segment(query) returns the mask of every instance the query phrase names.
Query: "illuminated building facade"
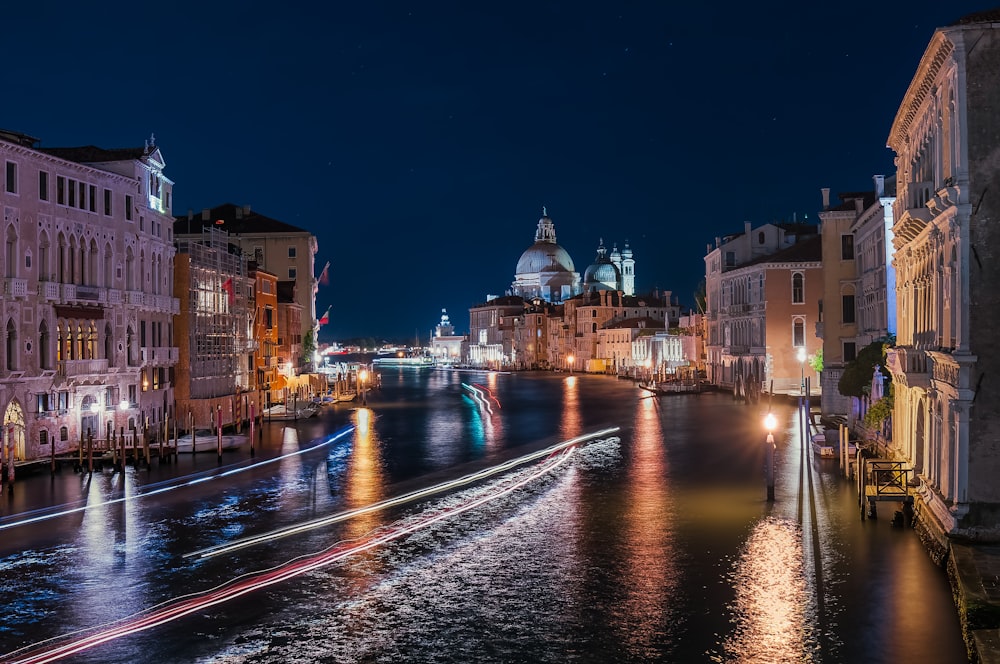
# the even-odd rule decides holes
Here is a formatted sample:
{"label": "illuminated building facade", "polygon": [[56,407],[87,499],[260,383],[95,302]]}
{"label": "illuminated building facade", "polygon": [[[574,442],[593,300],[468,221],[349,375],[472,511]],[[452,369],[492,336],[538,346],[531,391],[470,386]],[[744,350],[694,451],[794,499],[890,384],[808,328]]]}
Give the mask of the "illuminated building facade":
{"label": "illuminated building facade", "polygon": [[797,359],[798,349],[803,349],[807,357],[813,355],[821,348],[816,333],[823,288],[821,242],[816,227],[804,224],[767,224],[752,230],[748,221],[743,233],[716,240],[715,248],[710,247],[706,256],[706,330],[707,374],[709,382],[732,389],[740,396],[754,396],[771,387],[777,392],[798,392],[809,367]]}
{"label": "illuminated building facade", "polygon": [[554,223],[543,207],[543,215],[538,221],[534,244],[523,252],[517,264],[514,281],[511,287],[511,293],[527,300],[539,298],[548,302],[560,302],[581,292],[580,274],[575,271],[574,263],[566,250],[557,243]]}
{"label": "illuminated building facade", "polygon": [[462,335],[455,335],[455,330],[445,309],[442,309],[440,321],[431,334],[429,352],[438,364],[445,365],[451,365],[461,363],[465,353],[466,336]]}
{"label": "illuminated building facade", "polygon": [[247,261],[238,247],[230,243],[225,231],[207,225],[197,236],[178,237],[174,271],[174,292],[181,295],[180,308],[174,322],[179,351],[175,391],[177,410],[181,424],[191,421],[195,427],[205,428],[216,425],[220,411],[224,426],[239,420],[247,407],[245,393],[251,392],[254,361],[251,323],[255,305],[254,280],[248,273]]}
{"label": "illuminated building facade", "polygon": [[[319,327],[315,303],[319,282],[315,272],[315,255],[319,249],[316,237],[307,231],[251,210],[250,206],[226,204],[204,210],[199,215],[176,216],[175,233],[178,238],[200,233],[202,227],[209,226],[220,228],[228,233],[231,242],[240,247],[245,255],[263,269],[277,276],[279,282],[293,282],[296,301],[301,309],[300,330],[294,335],[297,344],[302,344],[305,337],[311,334],[315,342]],[[300,355],[291,358],[296,372],[307,370],[311,357],[300,364]]]}
{"label": "illuminated building facade", "polygon": [[252,354],[253,368],[249,389],[255,393],[255,413],[259,412],[260,404],[265,402],[259,395],[270,392],[278,377],[278,349],[279,345],[278,302],[278,281],[276,276],[260,268],[251,262],[248,268],[248,275],[254,284],[254,309],[251,315],[253,330]]}
{"label": "illuminated building facade", "polygon": [[174,402],[172,371],[178,360],[171,317],[179,308],[173,293],[173,248],[170,209],[173,182],[164,175],[165,161],[153,139],[143,147],[110,150],[95,147],[41,148],[33,137],[0,130],[0,167],[5,175],[0,190],[5,250],[0,258],[5,284],[2,294],[4,342],[0,351],[1,406],[6,459],[29,460],[77,449],[89,433],[98,448],[106,444],[109,428],[161,432]]}
{"label": "illuminated building facade", "polygon": [[896,154],[897,174],[894,234],[898,326],[896,347],[890,351],[888,362],[894,384],[893,446],[897,454],[911,463],[919,485],[916,509],[920,518],[935,534],[994,540],[1000,538],[1000,484],[995,480],[1000,466],[1000,394],[993,390],[1000,367],[1000,346],[996,344],[1000,291],[993,275],[1000,244],[1000,229],[995,222],[1000,212],[994,193],[1000,189],[1000,176],[995,157],[1000,146],[995,114],[1000,98],[996,75],[1000,65],[1000,11],[994,10],[966,17],[954,24],[934,31],[891,127],[888,142]]}

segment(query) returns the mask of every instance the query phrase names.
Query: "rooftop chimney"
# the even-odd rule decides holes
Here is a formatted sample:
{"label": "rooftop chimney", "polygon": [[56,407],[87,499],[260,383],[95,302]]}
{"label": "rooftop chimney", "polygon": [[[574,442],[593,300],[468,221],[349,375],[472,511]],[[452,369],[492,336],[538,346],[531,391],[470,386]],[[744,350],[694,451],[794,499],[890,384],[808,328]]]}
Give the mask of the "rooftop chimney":
{"label": "rooftop chimney", "polygon": [[826,187],[821,188],[823,209],[828,210],[830,206],[830,188]]}
{"label": "rooftop chimney", "polygon": [[202,221],[209,221],[210,219],[210,209],[205,207],[202,211],[202,213],[201,217]]}
{"label": "rooftop chimney", "polygon": [[862,214],[864,207],[864,201],[862,197],[854,199],[855,204],[856,214],[860,216]]}
{"label": "rooftop chimney", "polygon": [[873,178],[875,186],[875,190],[876,196],[880,198],[884,196],[884,185],[885,175],[874,175]]}

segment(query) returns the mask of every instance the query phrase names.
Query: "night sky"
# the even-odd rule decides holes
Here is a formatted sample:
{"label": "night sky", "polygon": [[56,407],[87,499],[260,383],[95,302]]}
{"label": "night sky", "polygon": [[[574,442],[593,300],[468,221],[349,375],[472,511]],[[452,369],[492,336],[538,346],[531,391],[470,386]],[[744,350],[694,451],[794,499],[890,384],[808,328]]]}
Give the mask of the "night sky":
{"label": "night sky", "polygon": [[0,127],[40,137],[42,146],[135,147],[154,133],[174,186],[174,214],[232,202],[311,231],[318,237],[317,273],[331,260],[330,282],[317,295],[317,316],[333,305],[320,341],[359,336],[424,340],[445,307],[460,333],[468,331],[468,307],[509,288],[520,253],[530,245],[544,205],[555,223],[558,238],[582,275],[602,237],[608,246],[628,240],[636,256],[637,290],[670,289],[688,306],[704,272],[703,255],[714,237],[772,221],[817,220],[821,186],[836,192],[870,189],[872,174],[893,174],[893,154],[885,145],[893,117],[934,29],[991,6],[967,1],[849,2],[834,3],[496,2],[220,3],[9,3],[4,9],[4,78],[0,88]]}

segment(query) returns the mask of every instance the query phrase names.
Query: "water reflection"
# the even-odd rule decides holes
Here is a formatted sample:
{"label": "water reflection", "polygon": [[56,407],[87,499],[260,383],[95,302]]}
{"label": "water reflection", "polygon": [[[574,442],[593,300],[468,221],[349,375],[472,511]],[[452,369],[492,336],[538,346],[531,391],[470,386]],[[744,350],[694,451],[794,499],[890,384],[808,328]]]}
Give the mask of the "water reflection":
{"label": "water reflection", "polygon": [[[366,408],[358,408],[354,415],[355,426],[353,450],[347,464],[345,483],[345,496],[348,508],[358,508],[377,502],[385,497],[381,450],[382,442],[376,433],[372,411]],[[366,514],[351,520],[347,527],[348,537],[358,537],[370,531],[377,525],[379,517],[373,514]]]}
{"label": "water reflection", "polygon": [[613,623],[618,638],[631,657],[646,659],[655,658],[669,628],[676,620],[670,598],[675,593],[680,573],[677,568],[679,557],[673,548],[674,512],[668,480],[666,452],[658,399],[646,398],[637,403],[633,440],[633,452],[628,472],[624,518],[622,576],[619,582],[625,593],[620,611],[615,611]]}
{"label": "water reflection", "polygon": [[580,402],[578,390],[578,377],[570,375],[563,379],[563,390],[562,409],[559,434],[566,439],[582,435],[582,423],[580,409]]}
{"label": "water reflection", "polygon": [[737,595],[733,606],[735,631],[724,644],[725,661],[748,662],[806,662],[814,660],[810,645],[813,641],[810,625],[811,593],[805,578],[801,534],[795,522],[768,517],[756,524],[742,549],[731,580]]}

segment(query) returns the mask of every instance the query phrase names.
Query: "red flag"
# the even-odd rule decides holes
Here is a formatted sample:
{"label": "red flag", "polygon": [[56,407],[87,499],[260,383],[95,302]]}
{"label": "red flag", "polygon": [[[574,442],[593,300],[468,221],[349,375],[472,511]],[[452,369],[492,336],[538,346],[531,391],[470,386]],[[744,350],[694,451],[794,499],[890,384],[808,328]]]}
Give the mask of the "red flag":
{"label": "red flag", "polygon": [[235,300],[235,292],[232,277],[229,277],[222,285],[223,290],[227,292],[230,305],[234,304]]}
{"label": "red flag", "polygon": [[319,324],[321,325],[325,325],[329,323],[329,312],[331,307],[327,307],[329,308],[327,310],[319,320]]}
{"label": "red flag", "polygon": [[328,260],[322,271],[319,278],[319,282],[323,285],[328,285],[328,271],[330,264]]}

